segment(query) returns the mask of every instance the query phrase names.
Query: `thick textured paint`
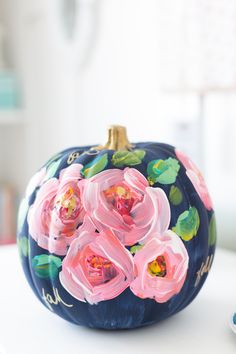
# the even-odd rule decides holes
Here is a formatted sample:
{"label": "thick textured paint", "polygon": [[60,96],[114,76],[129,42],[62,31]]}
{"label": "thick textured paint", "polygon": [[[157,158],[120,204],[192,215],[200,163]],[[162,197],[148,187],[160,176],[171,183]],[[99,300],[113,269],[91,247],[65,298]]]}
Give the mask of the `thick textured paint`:
{"label": "thick textured paint", "polygon": [[[77,226],[83,221],[84,211],[80,199],[83,186],[83,181],[81,180],[80,171],[83,165],[75,164],[61,171],[59,179],[53,178],[46,181],[41,187],[37,193],[34,204],[30,207],[28,215],[29,233],[35,240],[39,246],[53,253],[60,255],[65,255],[67,251],[67,246],[70,245],[74,238],[76,238],[78,233]],[[70,211],[70,204],[73,200],[73,204]],[[76,212],[72,213],[74,209]]]}
{"label": "thick textured paint", "polygon": [[[167,302],[173,295],[178,294],[182,287],[187,274],[188,264],[188,254],[185,247],[182,242],[176,234],[169,230],[159,239],[154,233],[151,240],[148,241],[140,251],[138,251],[134,257],[134,261],[137,271],[137,275],[135,279],[131,284],[130,288],[134,294],[142,298],[152,298],[159,303]],[[155,276],[149,274],[148,267],[149,263],[154,261],[159,256],[163,256],[166,264],[166,276]]]}
{"label": "thick textured paint", "polygon": [[[108,229],[112,229],[122,242],[128,246],[132,245],[144,239],[155,222],[155,227],[161,231],[163,227],[161,223],[169,223],[170,219],[169,202],[163,191],[159,188],[150,188],[146,179],[140,172],[133,168],[125,168],[124,172],[118,169],[106,170],[99,174],[88,180],[85,189],[84,202],[85,210],[91,214],[95,220],[100,223],[100,228],[103,229],[105,225]],[[129,222],[127,223],[125,218],[115,207],[110,204],[106,195],[107,191],[114,186],[122,185],[123,182],[132,195],[135,204],[131,208],[129,215]],[[91,203],[94,197],[95,203]],[[93,187],[94,183],[97,187]]]}
{"label": "thick textured paint", "polygon": [[[134,149],[145,151],[140,156],[140,163],[133,166],[125,163],[117,165],[112,164],[113,150],[99,151],[89,146],[69,148],[52,158],[30,181],[24,199],[18,230],[19,247],[28,240],[27,252],[21,252],[22,265],[29,284],[40,301],[52,311],[67,320],[76,324],[92,327],[110,329],[133,328],[143,326],[160,321],[180,311],[194,299],[200,290],[209,272],[198,275],[202,265],[214,256],[216,238],[212,236],[209,243],[209,225],[214,215],[210,198],[204,180],[195,165],[184,155],[167,144],[149,142],[134,144]],[[197,208],[200,220],[200,224],[196,235],[190,240],[182,240],[171,231],[180,216],[191,207]],[[166,169],[157,183],[149,185],[147,168],[149,163],[156,160],[167,160],[170,158],[179,160],[180,167],[174,184],[168,184],[172,177]],[[143,202],[131,200],[123,205],[123,199],[115,201],[115,209],[110,208],[102,191],[122,181],[140,196]],[[43,254],[55,256],[61,259],[63,267],[58,270],[60,276],[44,277],[39,277],[35,271],[33,259]],[[108,162],[103,171],[89,178],[82,179],[80,172],[85,165],[92,166],[95,158],[107,154]],[[88,215],[83,212],[77,220],[76,204],[71,191],[66,189],[67,184],[71,184],[74,191],[78,186],[83,208],[93,212]],[[176,205],[169,202],[170,189],[173,185],[181,192],[182,200]],[[89,266],[98,265],[98,276],[92,279],[86,275],[86,268],[83,259],[87,259]],[[60,190],[66,195],[59,199],[68,210],[62,208],[57,204],[57,211],[50,202],[61,196]],[[68,230],[70,235],[58,237],[57,231]],[[64,219],[59,220],[51,215],[59,210]],[[104,214],[99,211],[100,206],[109,212],[104,220]],[[77,226],[71,229],[73,216]],[[135,250],[133,256],[129,250],[133,245]],[[82,264],[78,268],[74,267],[72,259],[77,264]],[[44,208],[50,211],[42,217]],[[158,254],[164,252],[164,258],[158,258]],[[165,262],[160,272],[160,260]],[[114,289],[107,287],[114,281]],[[105,269],[104,273],[99,273],[101,266]],[[106,236],[101,237],[101,228]],[[51,230],[51,236],[44,230]],[[96,251],[100,257],[94,258]],[[109,223],[117,227],[112,228]],[[106,266],[110,269],[107,273]],[[100,238],[100,242],[94,241]],[[77,257],[81,253],[83,257]]]}
{"label": "thick textured paint", "polygon": [[[90,232],[84,235],[82,245],[79,238],[73,241],[67,255],[63,261],[60,277],[61,282],[64,287],[72,296],[81,301],[86,301],[91,304],[95,304],[101,301],[113,299],[125,290],[130,284],[134,277],[134,271],[133,258],[130,253],[120,242],[112,232],[106,231],[99,234],[91,236]],[[99,259],[101,263],[92,267],[88,265],[88,259]],[[104,270],[109,273],[110,268],[114,269],[111,277],[104,278]],[[91,268],[94,271],[90,273]]]}

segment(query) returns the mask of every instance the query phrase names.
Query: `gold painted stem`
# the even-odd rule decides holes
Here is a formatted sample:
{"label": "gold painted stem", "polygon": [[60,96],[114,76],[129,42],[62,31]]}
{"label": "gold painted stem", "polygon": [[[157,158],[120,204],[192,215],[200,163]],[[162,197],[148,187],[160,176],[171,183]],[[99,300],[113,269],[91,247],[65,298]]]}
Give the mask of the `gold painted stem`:
{"label": "gold painted stem", "polygon": [[116,125],[111,125],[108,129],[108,140],[107,142],[104,146],[100,146],[96,148],[103,150],[102,149],[114,150],[118,151],[119,150],[130,150],[132,147],[128,139],[126,129],[124,126]]}

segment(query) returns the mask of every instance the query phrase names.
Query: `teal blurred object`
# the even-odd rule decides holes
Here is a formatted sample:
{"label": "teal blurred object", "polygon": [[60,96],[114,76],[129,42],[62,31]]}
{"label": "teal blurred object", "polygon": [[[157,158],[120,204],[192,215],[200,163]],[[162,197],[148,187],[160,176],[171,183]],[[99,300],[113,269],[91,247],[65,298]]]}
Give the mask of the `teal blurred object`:
{"label": "teal blurred object", "polygon": [[234,333],[236,334],[236,312],[232,315],[231,322],[231,327]]}
{"label": "teal blurred object", "polygon": [[4,71],[0,72],[0,110],[3,109],[13,109],[19,106],[19,100],[18,93],[17,80],[15,74],[10,71],[5,70],[7,71]]}

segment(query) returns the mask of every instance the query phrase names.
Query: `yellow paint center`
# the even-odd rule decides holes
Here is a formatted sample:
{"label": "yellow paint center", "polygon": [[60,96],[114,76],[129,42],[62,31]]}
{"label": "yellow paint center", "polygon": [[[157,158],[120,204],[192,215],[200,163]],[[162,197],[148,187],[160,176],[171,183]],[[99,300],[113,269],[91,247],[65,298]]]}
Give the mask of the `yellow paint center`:
{"label": "yellow paint center", "polygon": [[156,276],[160,277],[164,277],[166,274],[166,263],[165,258],[162,254],[161,256],[159,256],[151,262],[148,265],[147,269],[148,273],[154,277]]}

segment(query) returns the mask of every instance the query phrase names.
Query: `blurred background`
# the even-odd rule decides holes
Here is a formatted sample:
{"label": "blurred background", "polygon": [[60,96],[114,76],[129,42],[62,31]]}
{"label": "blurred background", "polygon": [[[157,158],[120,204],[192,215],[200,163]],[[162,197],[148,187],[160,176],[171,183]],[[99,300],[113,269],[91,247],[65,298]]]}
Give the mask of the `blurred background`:
{"label": "blurred background", "polygon": [[179,147],[191,156],[199,166],[206,178],[215,206],[218,222],[218,246],[236,250],[236,186],[236,2],[231,0],[42,0],[37,2],[30,0],[0,0],[0,244],[15,242],[15,221],[18,202],[30,177],[52,154],[70,146],[101,143],[106,140],[106,129],[109,124],[119,124],[127,126],[130,141],[150,140],[166,142]]}

